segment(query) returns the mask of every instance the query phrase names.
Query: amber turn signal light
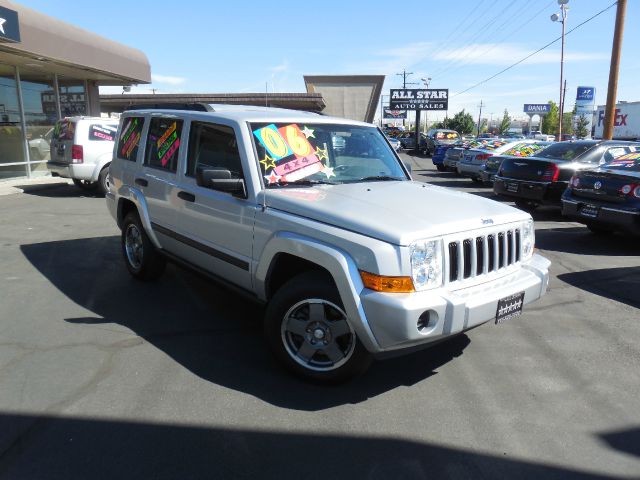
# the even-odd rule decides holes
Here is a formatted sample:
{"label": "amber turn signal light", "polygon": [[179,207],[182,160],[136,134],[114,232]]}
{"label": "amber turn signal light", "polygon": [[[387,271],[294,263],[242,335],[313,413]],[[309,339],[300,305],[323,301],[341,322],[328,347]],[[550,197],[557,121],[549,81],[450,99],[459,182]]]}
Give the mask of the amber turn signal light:
{"label": "amber turn signal light", "polygon": [[365,287],[372,290],[380,292],[399,293],[410,293],[415,291],[415,290],[411,277],[399,277],[383,276],[377,275],[363,271],[359,271]]}

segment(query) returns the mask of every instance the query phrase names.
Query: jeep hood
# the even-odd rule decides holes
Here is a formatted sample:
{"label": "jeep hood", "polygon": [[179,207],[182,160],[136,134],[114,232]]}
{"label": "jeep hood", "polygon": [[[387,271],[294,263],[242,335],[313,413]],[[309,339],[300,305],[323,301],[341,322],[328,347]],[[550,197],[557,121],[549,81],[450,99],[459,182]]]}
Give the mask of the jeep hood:
{"label": "jeep hood", "polygon": [[262,192],[267,207],[358,233],[397,245],[408,245],[415,240],[451,234],[531,218],[528,214],[499,202],[425,183],[409,181],[373,182],[315,186],[311,187],[268,189]]}

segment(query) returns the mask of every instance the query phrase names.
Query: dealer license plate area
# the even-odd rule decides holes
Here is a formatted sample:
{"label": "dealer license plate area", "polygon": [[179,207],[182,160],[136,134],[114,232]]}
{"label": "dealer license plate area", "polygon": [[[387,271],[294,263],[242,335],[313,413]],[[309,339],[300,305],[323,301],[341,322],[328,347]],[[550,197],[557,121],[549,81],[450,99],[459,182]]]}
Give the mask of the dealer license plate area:
{"label": "dealer license plate area", "polygon": [[498,301],[495,322],[497,324],[510,320],[521,315],[524,302],[524,298],[525,292],[522,292],[506,297]]}
{"label": "dealer license plate area", "polygon": [[507,181],[506,186],[507,191],[511,192],[516,193],[519,191],[519,185],[518,183],[508,182]]}
{"label": "dealer license plate area", "polygon": [[596,218],[598,214],[598,207],[593,205],[585,205],[581,207],[580,212],[581,215],[592,218]]}

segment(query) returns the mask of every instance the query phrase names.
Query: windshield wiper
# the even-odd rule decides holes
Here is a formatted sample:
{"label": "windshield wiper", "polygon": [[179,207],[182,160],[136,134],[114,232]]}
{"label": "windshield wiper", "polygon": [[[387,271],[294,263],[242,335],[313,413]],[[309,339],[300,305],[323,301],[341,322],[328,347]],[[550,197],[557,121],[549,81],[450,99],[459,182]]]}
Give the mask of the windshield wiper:
{"label": "windshield wiper", "polygon": [[359,182],[368,181],[398,181],[405,180],[405,178],[403,177],[398,177],[383,175],[380,175],[376,176],[372,176],[364,177],[358,180]]}
{"label": "windshield wiper", "polygon": [[336,183],[323,180],[300,179],[295,181],[285,182],[278,185],[282,187],[291,186],[310,186],[323,184],[330,185],[334,185]]}

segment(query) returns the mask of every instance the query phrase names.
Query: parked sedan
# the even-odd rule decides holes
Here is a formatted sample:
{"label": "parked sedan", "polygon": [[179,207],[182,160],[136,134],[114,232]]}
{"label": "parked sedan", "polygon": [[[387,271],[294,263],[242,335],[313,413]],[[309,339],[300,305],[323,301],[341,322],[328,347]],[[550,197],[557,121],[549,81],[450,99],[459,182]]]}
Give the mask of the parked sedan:
{"label": "parked sedan", "polygon": [[536,154],[553,143],[554,142],[538,141],[529,141],[527,142],[520,142],[515,146],[507,150],[500,155],[495,155],[487,159],[484,165],[480,170],[480,175],[482,182],[486,185],[492,185],[495,177],[503,160],[507,157],[515,157],[522,158],[531,156]]}
{"label": "parked sedan", "polygon": [[465,151],[456,168],[459,175],[468,177],[477,182],[481,181],[480,174],[480,169],[486,160],[494,155],[500,154],[522,142],[507,142],[503,140],[491,140],[480,146]]}
{"label": "parked sedan", "polygon": [[620,156],[640,149],[640,143],[614,140],[603,141],[589,140],[571,142],[558,142],[541,151],[535,156],[524,158],[510,158],[503,160],[494,181],[493,189],[496,194],[513,199],[519,207],[528,210],[532,210],[542,204],[561,206],[560,197],[567,187],[570,179],[577,171],[595,168]]}
{"label": "parked sedan", "polygon": [[476,148],[486,144],[490,140],[486,139],[477,139],[479,140],[474,140],[462,142],[458,142],[445,151],[443,162],[444,169],[456,171],[457,163],[463,157],[465,149]]}
{"label": "parked sedan", "polygon": [[562,197],[562,213],[581,223],[586,224],[588,228],[596,233],[606,233],[618,230],[640,236],[640,151],[621,156],[610,162],[596,169],[577,172],[572,178]]}

